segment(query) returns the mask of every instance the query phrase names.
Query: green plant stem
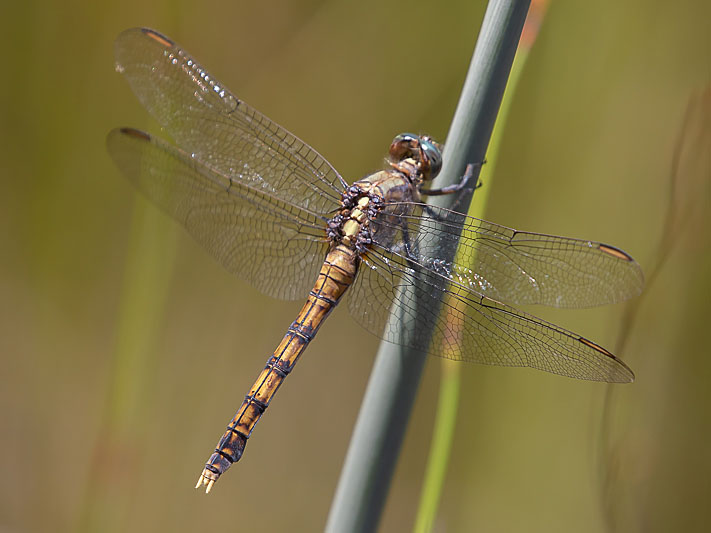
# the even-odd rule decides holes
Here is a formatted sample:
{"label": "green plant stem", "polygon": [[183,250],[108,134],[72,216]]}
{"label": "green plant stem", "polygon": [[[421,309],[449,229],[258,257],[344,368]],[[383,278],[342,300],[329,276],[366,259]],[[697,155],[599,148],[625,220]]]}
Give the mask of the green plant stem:
{"label": "green plant stem", "polygon": [[[433,429],[433,435],[414,530],[418,533],[426,533],[433,529],[446,474],[455,431],[461,381],[461,365],[446,359],[441,362],[440,391]],[[476,192],[476,200],[469,210],[469,215],[478,218],[484,218],[488,198],[492,188],[498,154],[510,107],[523,66],[528,55],[528,48],[520,47],[516,54],[487,153],[487,164],[482,168],[481,179],[485,186]]]}
{"label": "green plant stem", "polygon": [[[337,533],[376,530],[384,505],[424,365],[426,353],[385,342],[379,348],[326,525],[326,531]],[[443,170],[433,188],[459,182],[468,164],[483,161],[530,2],[521,0],[492,0],[488,6],[467,76],[445,145]],[[458,199],[451,196],[435,197],[431,203],[445,207]],[[395,307],[388,327],[399,327],[401,310]],[[470,193],[458,198],[463,209],[472,197]],[[408,331],[401,331],[401,337],[406,345]]]}

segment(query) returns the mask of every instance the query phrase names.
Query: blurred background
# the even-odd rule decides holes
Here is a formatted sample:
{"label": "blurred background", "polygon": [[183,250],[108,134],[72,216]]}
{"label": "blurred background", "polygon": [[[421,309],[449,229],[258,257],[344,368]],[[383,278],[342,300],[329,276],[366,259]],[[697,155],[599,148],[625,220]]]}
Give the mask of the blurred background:
{"label": "blurred background", "polygon": [[[264,2],[218,1],[146,2],[32,1],[1,4],[4,79],[0,87],[0,350],[1,362],[0,531],[317,531],[323,528],[378,342],[339,310],[329,319],[250,440],[245,456],[206,496],[191,489],[217,439],[303,302],[271,301],[226,272],[176,225],[138,196],[111,163],[103,144],[110,128],[127,125],[158,131],[113,66],[113,39],[129,26],[152,26],[180,43],[236,94],[315,147],[351,182],[379,167],[393,135],[405,130],[445,138],[483,15],[486,2]],[[711,484],[708,320],[711,315],[710,117],[708,85],[711,80],[711,5],[705,0],[671,2],[553,1],[524,69],[506,127],[486,218],[522,229],[604,241],[627,250],[647,271],[658,263],[660,246],[669,253],[630,321],[625,320],[626,305],[566,312],[535,308],[533,312],[613,349],[626,334],[622,357],[638,374],[635,384],[615,387],[575,381],[530,370],[467,366],[450,468],[435,529],[439,531],[701,531],[707,522]],[[408,531],[412,527],[429,446],[441,361],[430,358],[382,521],[382,531]],[[672,224],[665,218],[671,202],[678,207]]]}

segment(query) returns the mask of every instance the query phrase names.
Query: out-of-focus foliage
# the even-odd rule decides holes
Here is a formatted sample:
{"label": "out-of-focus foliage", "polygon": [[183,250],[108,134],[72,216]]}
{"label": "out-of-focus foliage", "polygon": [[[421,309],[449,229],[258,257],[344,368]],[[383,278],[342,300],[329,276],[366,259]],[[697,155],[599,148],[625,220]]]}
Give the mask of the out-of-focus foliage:
{"label": "out-of-focus foliage", "polygon": [[[234,92],[314,146],[352,180],[378,167],[393,135],[401,131],[425,132],[442,139],[446,133],[484,9],[484,3],[382,2],[191,2],[154,4],[129,0],[121,3],[5,2],[0,10],[4,76],[0,89],[0,340],[3,437],[0,441],[0,529],[11,531],[170,531],[221,529],[312,531],[322,529],[377,342],[339,309],[325,325],[251,439],[245,455],[207,498],[191,488],[220,433],[301,304],[271,301],[227,274],[174,224],[137,197],[109,161],[103,145],[106,132],[119,124],[156,129],[113,67],[112,39],[127,26],[148,25],[176,39]],[[465,369],[458,429],[437,525],[441,531],[600,531],[607,524],[621,531],[700,530],[709,495],[708,415],[709,350],[704,329],[709,317],[710,270],[708,132],[703,122],[695,129],[706,156],[689,154],[691,216],[639,311],[622,355],[637,374],[637,383],[614,390],[607,406],[607,432],[601,430],[606,386],[573,381],[532,371],[471,366]],[[709,83],[709,3],[703,0],[675,2],[552,2],[519,86],[506,128],[489,205],[489,219],[523,229],[596,239],[623,247],[645,266],[653,264],[665,217],[673,153],[689,98]],[[439,365],[429,364],[384,517],[383,531],[406,531],[412,526],[430,431]],[[596,310],[555,312],[533,308],[535,313],[614,348],[623,306]]]}

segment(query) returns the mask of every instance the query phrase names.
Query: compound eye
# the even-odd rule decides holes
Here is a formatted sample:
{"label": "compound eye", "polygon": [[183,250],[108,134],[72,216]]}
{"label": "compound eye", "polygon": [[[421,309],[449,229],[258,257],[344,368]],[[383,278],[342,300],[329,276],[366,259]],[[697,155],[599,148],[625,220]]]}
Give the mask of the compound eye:
{"label": "compound eye", "polygon": [[419,138],[420,145],[426,161],[426,165],[429,166],[429,172],[428,179],[432,179],[436,177],[442,168],[442,155],[439,146],[429,138]]}
{"label": "compound eye", "polygon": [[408,133],[403,133],[396,136],[391,144],[389,151],[389,160],[393,163],[398,163],[405,159],[419,155],[418,150],[419,152],[420,137],[414,134]]}
{"label": "compound eye", "polygon": [[420,138],[418,135],[410,133],[401,133],[396,136],[393,141],[393,144],[402,142],[413,143],[419,142]]}

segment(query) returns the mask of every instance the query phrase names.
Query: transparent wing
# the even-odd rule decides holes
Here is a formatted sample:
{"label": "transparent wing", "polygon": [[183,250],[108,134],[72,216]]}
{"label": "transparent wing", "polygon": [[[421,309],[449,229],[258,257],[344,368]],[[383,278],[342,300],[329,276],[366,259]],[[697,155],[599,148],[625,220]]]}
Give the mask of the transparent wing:
{"label": "transparent wing", "polygon": [[[626,253],[599,243],[516,231],[447,210],[412,204],[389,204],[384,215],[372,221],[374,244],[365,256],[356,282],[347,296],[351,313],[365,328],[391,342],[406,344],[449,359],[505,366],[525,366],[580,379],[613,382],[628,382],[634,379],[632,371],[611,353],[585,338],[506,305],[497,300],[564,306],[585,306],[620,300],[638,293],[642,285],[641,269]],[[398,329],[387,321],[393,302],[400,304],[401,312]],[[410,330],[411,336],[404,342],[400,335],[401,329]],[[456,257],[451,263],[440,258]],[[461,231],[462,238],[458,249],[457,238]]]}
{"label": "transparent wing", "polygon": [[308,145],[233,95],[174,42],[153,30],[136,28],[121,32],[115,43],[116,69],[125,76],[137,97],[182,149],[226,177],[262,189],[272,195],[318,214],[324,214],[338,206],[341,192],[347,185],[329,163]]}
{"label": "transparent wing", "polygon": [[[360,268],[355,284],[346,296],[351,313],[358,322],[372,332],[391,342],[408,345],[444,358],[492,365],[529,367],[565,376],[586,380],[612,382],[631,382],[634,378],[632,371],[611,353],[583,337],[476,293],[467,286],[461,285],[427,268],[410,264],[400,256],[382,250],[369,252]],[[400,325],[397,329],[386,322],[393,301],[401,306]],[[412,335],[408,342],[403,342],[398,331],[402,329],[410,330]]]}
{"label": "transparent wing", "polygon": [[[434,271],[438,274],[467,287],[478,294],[515,305],[536,304],[558,307],[587,307],[623,301],[641,293],[644,282],[641,268],[628,254],[614,247],[597,242],[519,231],[441,208],[419,204],[416,211],[410,206],[394,204],[388,209],[397,211],[397,216],[378,220],[375,225],[388,238],[378,239],[377,229],[375,237],[379,244]],[[390,235],[392,226],[401,228],[394,240]],[[406,235],[416,237],[416,248],[408,243]],[[444,261],[440,257],[455,257],[454,261]]]}
{"label": "transparent wing", "polygon": [[228,269],[268,295],[284,299],[302,298],[311,288],[327,250],[324,219],[298,206],[271,196],[260,188],[225,176],[210,166],[162,140],[140,131],[126,128],[112,130],[107,137],[108,151],[119,168],[134,186],[163,210],[183,224],[191,235]]}

